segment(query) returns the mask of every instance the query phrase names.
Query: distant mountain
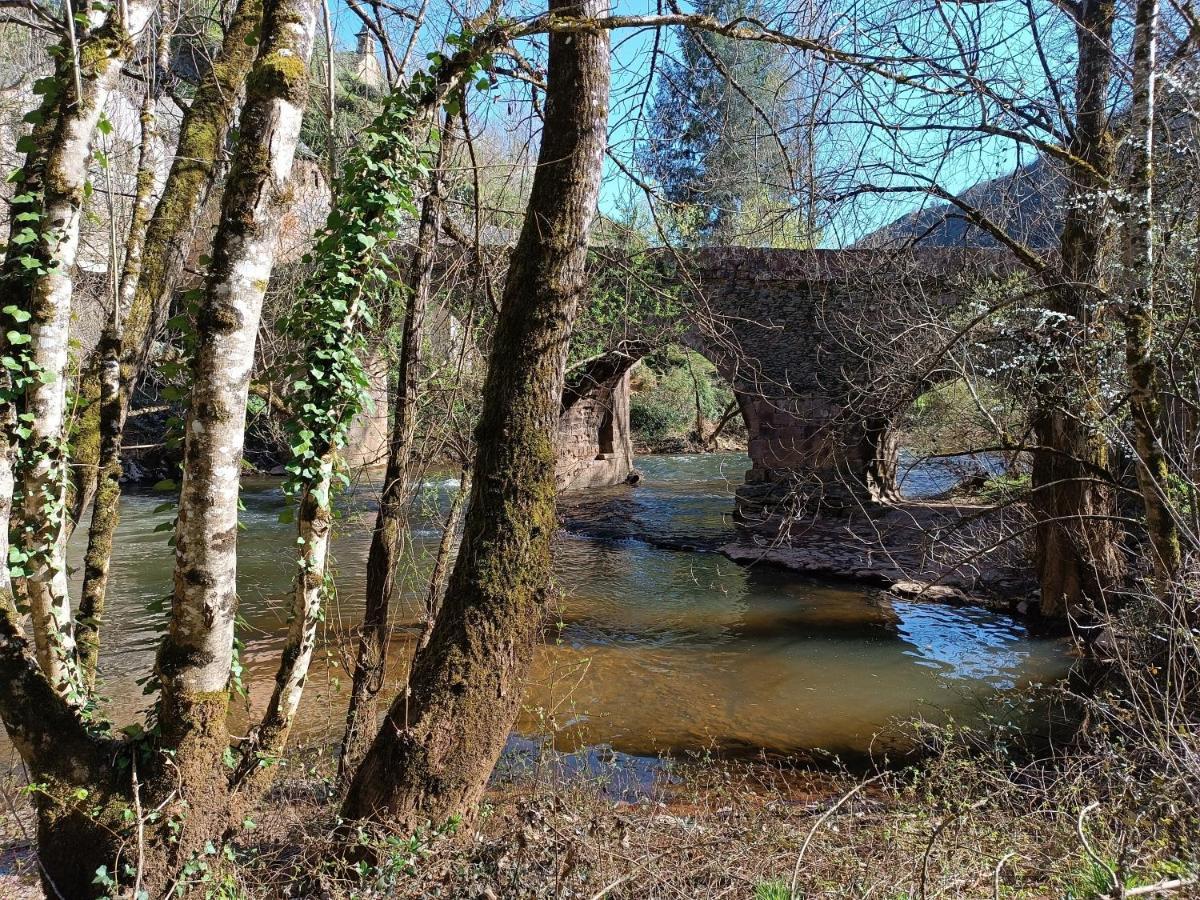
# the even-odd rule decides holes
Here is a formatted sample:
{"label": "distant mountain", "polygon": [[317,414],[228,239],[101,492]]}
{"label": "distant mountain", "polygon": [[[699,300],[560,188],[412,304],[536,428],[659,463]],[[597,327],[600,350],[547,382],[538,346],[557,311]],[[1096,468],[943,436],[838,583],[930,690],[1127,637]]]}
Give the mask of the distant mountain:
{"label": "distant mountain", "polygon": [[[1046,249],[1056,245],[1061,224],[1060,200],[1064,192],[1064,178],[1057,167],[1042,158],[1009,174],[977,184],[960,195],[963,201],[978,209],[1010,235],[1033,249]],[[994,248],[1000,246],[993,236],[968,222],[956,206],[939,201],[906,215],[868,235],[853,245],[859,248],[894,248],[917,243],[922,246]]]}

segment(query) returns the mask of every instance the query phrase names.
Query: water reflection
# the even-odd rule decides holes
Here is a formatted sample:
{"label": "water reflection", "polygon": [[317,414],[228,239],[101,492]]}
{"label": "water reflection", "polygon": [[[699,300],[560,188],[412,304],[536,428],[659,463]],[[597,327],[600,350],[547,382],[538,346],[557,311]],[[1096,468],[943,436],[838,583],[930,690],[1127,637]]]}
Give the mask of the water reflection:
{"label": "water reflection", "polygon": [[[873,745],[873,736],[897,717],[953,715],[970,719],[999,691],[1061,677],[1068,663],[1058,643],[1029,635],[1021,624],[986,611],[886,600],[875,590],[825,583],[763,568],[744,568],[703,550],[730,540],[733,492],[747,464],[739,455],[643,458],[641,484],[595,492],[563,504],[564,531],[557,542],[555,618],[535,662],[518,733],[546,735],[563,750],[602,744],[633,755],[675,750],[863,751]],[[128,721],[146,704],[134,680],[147,672],[165,613],[147,608],[169,590],[173,555],[156,526],[173,513],[155,511],[163,498],[133,491],[124,501],[113,564],[113,580],[101,675],[110,707],[120,722]],[[294,571],[294,527],[277,521],[284,505],[274,481],[248,481],[243,487],[244,529],[239,538],[239,578],[252,708],[265,704],[284,627],[283,599]],[[325,652],[318,656],[303,704],[299,732],[313,739],[340,733],[352,650],[348,636],[361,613],[365,566],[376,486],[363,484],[349,497],[335,543],[338,595],[327,616]],[[438,534],[434,521],[421,521],[415,531],[413,552],[405,562],[390,676],[393,686],[401,682],[418,625],[425,577]],[[427,484],[429,507],[444,507],[456,483],[435,477]],[[71,545],[76,560],[82,552],[82,528]]]}

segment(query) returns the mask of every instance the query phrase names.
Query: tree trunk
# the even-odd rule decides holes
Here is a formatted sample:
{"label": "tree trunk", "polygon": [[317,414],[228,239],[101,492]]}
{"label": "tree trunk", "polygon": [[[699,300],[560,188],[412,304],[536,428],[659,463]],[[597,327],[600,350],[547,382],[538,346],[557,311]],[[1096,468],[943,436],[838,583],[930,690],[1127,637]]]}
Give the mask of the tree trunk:
{"label": "tree trunk", "polygon": [[[97,349],[100,377],[100,437],[99,482],[94,501],[84,562],[84,576],[76,622],[76,636],[81,680],[87,693],[93,692],[99,651],[99,629],[104,609],[113,539],[119,518],[120,477],[122,473],[120,455],[126,408],[120,403],[120,355],[124,312],[130,306],[142,266],[146,234],[152,208],[155,177],[155,92],[147,89],[141,112],[141,138],[133,208],[120,279],[108,322]],[[168,36],[160,37],[160,46]]]}
{"label": "tree trunk", "polygon": [[1102,413],[1097,395],[1097,368],[1092,348],[1105,260],[1111,237],[1104,206],[1114,167],[1114,142],[1108,120],[1114,14],[1113,0],[1082,0],[1077,25],[1076,120],[1069,151],[1080,163],[1068,164],[1064,224],[1060,240],[1060,268],[1047,286],[1048,308],[1062,318],[1051,328],[1051,357],[1040,373],[1047,389],[1038,394],[1042,402],[1032,418],[1040,449],[1033,455],[1031,507],[1038,520],[1034,553],[1041,591],[1041,612],[1048,616],[1063,616],[1102,603],[1104,590],[1118,582],[1123,569],[1119,548],[1120,529],[1115,525],[1114,489],[1108,471],[1108,446],[1098,426]]}
{"label": "tree trunk", "polygon": [[64,454],[67,372],[73,279],[82,211],[95,131],[104,105],[149,18],[152,7],[149,2],[134,2],[123,7],[128,18],[123,21],[114,10],[103,25],[86,34],[81,42],[79,69],[73,84],[69,82],[53,134],[47,147],[39,239],[42,264],[30,286],[31,363],[38,374],[27,386],[23,403],[30,434],[24,443],[22,464],[23,522],[18,534],[28,571],[25,581],[38,660],[57,691],[78,696],[79,688],[65,559],[67,466]]}
{"label": "tree trunk", "polygon": [[433,267],[442,214],[442,173],[449,137],[447,120],[430,180],[430,189],[423,202],[415,248],[409,274],[408,297],[403,328],[399,368],[392,404],[392,425],[382,491],[368,556],[364,619],[357,650],[345,730],[339,758],[340,777],[348,777],[374,737],[378,717],[376,700],[384,682],[389,635],[388,628],[391,600],[395,590],[395,576],[403,549],[405,512],[408,502],[408,470],[416,419],[416,405],[422,361],[425,314],[432,291]]}
{"label": "tree trunk", "polygon": [[454,542],[458,532],[465,500],[470,490],[471,476],[469,464],[465,464],[460,472],[459,487],[452,499],[439,543],[429,581],[426,615],[417,647],[418,651],[423,650],[428,644],[432,636],[434,626],[440,611],[445,592],[445,583]]}
{"label": "tree trunk", "polygon": [[[194,390],[187,430],[184,479],[176,537],[176,580],[169,630],[155,662],[162,695],[152,717],[158,728],[139,739],[108,740],[59,694],[34,660],[8,603],[0,602],[0,710],[9,734],[37,784],[38,854],[47,893],[71,898],[108,895],[109,889],[95,881],[98,868],[124,883],[134,882],[155,898],[184,887],[183,865],[220,842],[240,812],[223,759],[230,746],[225,724],[236,599],[236,541],[237,499],[247,390],[260,309],[270,272],[305,102],[307,67],[317,10],[316,0],[274,0],[269,4],[214,247],[214,260],[198,325]],[[157,815],[129,821],[130,809],[154,809]]]}
{"label": "tree trunk", "polygon": [[157,832],[151,846],[151,882],[161,887],[206,840],[219,839],[229,818],[229,777],[221,758],[229,746],[226,725],[237,603],[236,553],[239,486],[248,391],[262,304],[273,266],[283,206],[289,196],[291,171],[307,96],[308,65],[319,7],[319,0],[268,0],[264,7],[261,45],[247,84],[247,97],[239,126],[240,134],[223,200],[205,295],[197,319],[197,345],[192,363],[192,392],[185,432],[182,481],[175,538],[176,564],[169,629],[157,655],[156,672],[161,688],[158,717],[162,746],[174,750],[173,760],[155,775],[150,803],[169,802],[162,815],[184,814],[186,826],[176,839]]}
{"label": "tree trunk", "polygon": [[[609,79],[609,46],[606,33],[580,31],[573,34],[551,34],[543,136],[524,226],[512,258],[485,385],[471,495],[462,544],[429,645],[414,660],[409,690],[398,696],[351,784],[342,811],[347,818],[383,821],[407,831],[430,819],[436,823],[472,814],[518,713],[523,684],[543,622],[545,594],[550,572],[550,542],[556,523],[554,503],[555,440],[569,339],[584,283],[587,240],[598,197],[604,151]],[[550,9],[569,8],[585,18],[602,14],[599,0],[568,6],[564,0],[552,0]]]}
{"label": "tree trunk", "polygon": [[1159,372],[1153,351],[1154,300],[1153,178],[1154,131],[1157,33],[1159,10],[1158,0],[1137,0],[1133,54],[1132,138],[1130,144],[1129,207],[1125,225],[1125,267],[1129,282],[1125,317],[1126,337],[1126,362],[1138,483],[1143,502],[1159,593],[1166,596],[1179,572],[1182,557],[1179,531],[1169,496],[1169,466],[1158,431],[1163,418],[1159,395]]}
{"label": "tree trunk", "polygon": [[[166,316],[180,279],[196,229],[219,170],[226,143],[257,48],[253,35],[262,22],[262,0],[238,0],[217,56],[199,83],[192,103],[185,109],[172,165],[148,225],[140,270],[123,313],[119,405],[118,413],[122,424],[117,443],[123,439],[123,425],[133,394],[151,356],[154,340]],[[99,365],[84,372],[79,389],[79,413],[75,433],[70,504],[72,521],[78,521],[92,500],[97,485],[101,454],[102,376]],[[119,501],[119,488],[111,502]]]}
{"label": "tree trunk", "polygon": [[736,396],[727,406],[711,432],[704,441],[704,450],[712,451],[717,449],[717,443],[722,433],[732,419],[742,410]]}

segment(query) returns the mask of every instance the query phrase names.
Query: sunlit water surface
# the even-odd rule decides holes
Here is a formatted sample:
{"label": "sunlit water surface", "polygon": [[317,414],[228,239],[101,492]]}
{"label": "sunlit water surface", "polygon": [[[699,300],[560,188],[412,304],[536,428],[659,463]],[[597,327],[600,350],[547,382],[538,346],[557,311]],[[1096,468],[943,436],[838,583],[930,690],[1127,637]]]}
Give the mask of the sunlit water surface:
{"label": "sunlit water surface", "polygon": [[[564,528],[556,544],[554,617],[536,659],[516,732],[548,741],[560,748],[604,747],[638,756],[675,751],[872,753],[899,741],[893,722],[913,718],[973,720],[1004,708],[997,700],[1017,688],[1061,678],[1070,664],[1059,642],[1030,635],[1021,623],[987,611],[885,599],[878,590],[812,580],[765,567],[742,568],[711,550],[732,538],[732,491],[742,479],[747,461],[736,454],[639,459],[640,484],[593,491],[562,502]],[[170,590],[173,555],[159,526],[171,516],[159,494],[132,491],[124,498],[116,547],[101,674],[109,711],[122,724],[134,720],[147,702],[135,680],[147,673],[164,619],[160,600]],[[294,570],[294,527],[278,521],[285,506],[276,481],[247,480],[239,546],[239,583],[250,707],[260,711],[271,688],[276,653],[285,628],[284,599]],[[348,496],[335,543],[338,595],[326,617],[323,643],[305,694],[298,733],[307,741],[338,737],[341,730],[353,648],[349,635],[361,615],[365,565],[377,486],[363,482]],[[439,533],[433,514],[458,486],[451,477],[428,479],[404,582],[391,657],[392,688],[401,681],[419,624],[428,570]],[[83,528],[71,546],[74,561],[82,555]]]}

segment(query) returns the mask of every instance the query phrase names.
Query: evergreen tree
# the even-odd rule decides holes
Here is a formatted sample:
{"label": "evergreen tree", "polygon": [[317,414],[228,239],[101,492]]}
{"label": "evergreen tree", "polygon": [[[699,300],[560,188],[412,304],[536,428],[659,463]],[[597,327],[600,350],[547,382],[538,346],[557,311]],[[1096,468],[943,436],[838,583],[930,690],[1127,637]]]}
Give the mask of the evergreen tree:
{"label": "evergreen tree", "polygon": [[[779,47],[679,29],[677,53],[663,60],[649,117],[649,136],[640,155],[641,167],[657,181],[664,197],[675,206],[671,219],[678,238],[703,243],[736,243],[775,246],[808,246],[802,197],[792,173],[800,171],[801,143],[795,139],[802,112],[786,51]],[[759,0],[698,0],[695,12],[727,21],[742,16],[765,18]]]}

